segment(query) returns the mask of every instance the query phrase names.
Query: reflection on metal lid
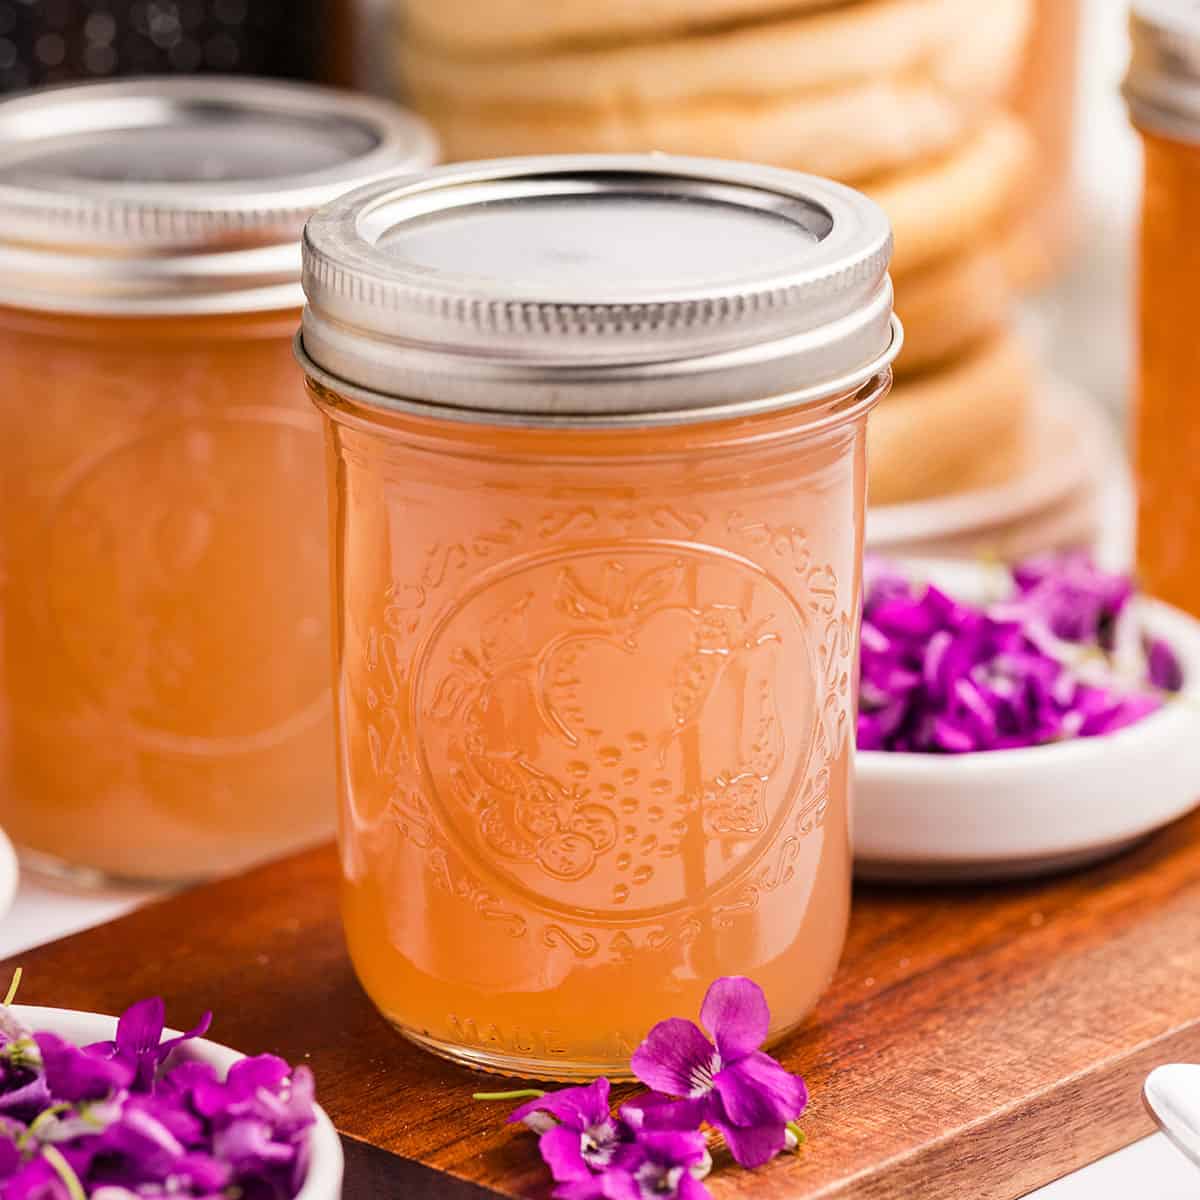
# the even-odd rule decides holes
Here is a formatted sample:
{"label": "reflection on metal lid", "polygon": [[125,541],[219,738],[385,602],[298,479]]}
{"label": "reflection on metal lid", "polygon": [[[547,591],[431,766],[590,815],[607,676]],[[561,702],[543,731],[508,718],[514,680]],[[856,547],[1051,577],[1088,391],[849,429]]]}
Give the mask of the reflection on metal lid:
{"label": "reflection on metal lid", "polygon": [[74,86],[25,95],[0,104],[0,300],[14,304],[95,311],[160,310],[212,311],[277,304],[279,287],[296,288],[300,230],[311,211],[355,185],[388,173],[427,166],[434,158],[435,140],[422,120],[390,104],[304,85],[205,76],[197,79],[146,79]]}
{"label": "reflection on metal lid", "polygon": [[545,157],[460,165],[358,190],[319,211],[309,223],[305,240],[305,351],[321,370],[371,392],[480,410],[548,414],[640,412],[721,405],[732,396],[769,396],[821,388],[879,366],[892,345],[889,225],[880,208],[858,192],[816,177],[746,164],[645,155]]}

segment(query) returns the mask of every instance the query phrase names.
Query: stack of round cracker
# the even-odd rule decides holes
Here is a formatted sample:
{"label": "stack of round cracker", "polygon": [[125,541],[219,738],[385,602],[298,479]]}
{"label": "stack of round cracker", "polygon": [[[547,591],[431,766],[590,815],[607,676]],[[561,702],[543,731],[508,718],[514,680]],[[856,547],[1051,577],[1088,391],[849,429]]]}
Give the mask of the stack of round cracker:
{"label": "stack of round cracker", "polygon": [[574,0],[407,0],[401,54],[408,97],[435,125],[452,160],[535,153],[660,151],[760,161],[830,176],[861,188],[885,206],[894,226],[897,309],[907,331],[895,388],[871,419],[871,497],[874,504],[894,504],[996,485],[1020,475],[1028,460],[1031,368],[1011,327],[1013,236],[1032,176],[1031,138],[1006,106],[1021,71],[1033,0]]}

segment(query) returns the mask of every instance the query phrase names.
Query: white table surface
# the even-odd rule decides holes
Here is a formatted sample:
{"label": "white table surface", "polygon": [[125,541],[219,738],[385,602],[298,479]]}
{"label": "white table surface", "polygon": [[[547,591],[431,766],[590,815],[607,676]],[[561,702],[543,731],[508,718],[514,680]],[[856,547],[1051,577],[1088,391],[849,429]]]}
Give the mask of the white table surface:
{"label": "white table surface", "polygon": [[[1136,206],[1139,163],[1136,139],[1129,132],[1116,88],[1126,55],[1123,0],[1086,0],[1085,42],[1081,83],[1086,120],[1082,124],[1079,160],[1081,196],[1089,242],[1076,270],[1057,295],[1043,299],[1039,306],[1053,315],[1057,334],[1047,349],[1055,367],[1118,409],[1123,403],[1128,377],[1130,227]],[[1032,1194],[1030,1200],[1125,1200],[1133,1194],[1151,1200],[1196,1200],[1200,1193],[1200,1174],[1160,1136],[1145,1139]],[[70,894],[23,879],[13,909],[0,920],[0,957],[7,957],[41,943],[112,919],[150,897],[147,893],[111,892],[94,895]]]}

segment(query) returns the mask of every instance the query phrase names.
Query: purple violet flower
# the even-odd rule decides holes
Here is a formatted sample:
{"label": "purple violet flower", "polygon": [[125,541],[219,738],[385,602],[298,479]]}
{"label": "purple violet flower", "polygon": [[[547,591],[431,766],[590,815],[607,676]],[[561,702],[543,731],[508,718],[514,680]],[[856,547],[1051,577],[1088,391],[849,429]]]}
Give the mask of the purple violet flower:
{"label": "purple violet flower", "polygon": [[1144,644],[1147,663],[1147,672],[1150,683],[1155,687],[1168,692],[1177,692],[1182,689],[1184,681],[1183,669],[1178,657],[1172,648],[1161,638],[1146,638]]}
{"label": "purple violet flower", "polygon": [[657,1092],[648,1092],[635,1097],[622,1105],[620,1111],[621,1118],[635,1134],[644,1131],[692,1131],[698,1128],[705,1118],[705,1106],[703,1101],[685,1101]]}
{"label": "purple violet flower", "polygon": [[1138,721],[1161,706],[1161,690],[1178,690],[1184,681],[1177,659],[1165,644],[1146,641],[1139,682],[1135,632],[1130,625],[1132,585],[1128,577],[1101,572],[1085,555],[1043,556],[1012,568],[1015,595],[999,603],[975,606],[954,600],[935,587],[916,587],[876,559],[868,563],[861,635],[859,749],[952,754],[1040,745],[1067,738],[1105,735]]}
{"label": "purple violet flower", "polygon": [[137,1088],[150,1091],[158,1069],[176,1048],[187,1041],[205,1035],[211,1024],[212,1012],[205,1013],[195,1028],[179,1036],[164,1041],[162,1036],[165,1028],[165,1006],[161,997],[152,997],[128,1007],[119,1020],[115,1040],[92,1044],[84,1049],[99,1059],[115,1060],[132,1068]]}
{"label": "purple violet flower", "polygon": [[707,1175],[712,1165],[703,1134],[697,1131],[648,1131],[637,1134],[636,1140],[620,1147],[611,1166],[599,1174],[592,1174],[561,1183],[553,1195],[561,1200],[709,1200],[710,1193],[700,1180]]}
{"label": "purple violet flower", "polygon": [[1074,643],[1094,643],[1110,651],[1114,646],[1116,624],[1135,592],[1130,577],[1101,570],[1085,552],[1039,554],[1013,566],[1012,575],[1022,608],[1042,621],[1053,636]]}
{"label": "purple violet flower", "polygon": [[36,1158],[23,1165],[5,1180],[4,1200],[62,1200],[67,1194],[58,1174],[45,1158]]}
{"label": "purple violet flower", "polygon": [[72,1176],[78,1183],[87,1175],[93,1155],[87,1148],[48,1147],[39,1156],[30,1158],[4,1183],[3,1200],[69,1200],[69,1193],[63,1175]]}
{"label": "purple violet flower", "polygon": [[22,1161],[22,1156],[19,1147],[28,1130],[21,1122],[5,1118],[0,1118],[0,1191],[4,1180],[16,1172]]}
{"label": "purple violet flower", "polygon": [[[224,1084],[189,1071],[185,1079],[190,1080],[191,1102],[199,1114],[219,1126],[241,1119],[252,1119],[269,1125],[278,1136],[291,1140],[313,1123],[314,1083],[311,1071],[304,1066],[292,1070],[284,1060],[273,1055],[261,1055],[240,1060],[232,1066]],[[169,1075],[165,1085],[172,1086],[176,1072],[188,1070],[193,1064],[184,1064]]]}
{"label": "purple violet flower", "polygon": [[135,1073],[133,1065],[116,1059],[110,1060],[101,1059],[51,1033],[41,1033],[34,1036],[44,1064],[45,1081],[53,1100],[71,1102],[100,1099],[131,1084]]}
{"label": "purple violet flower", "polygon": [[3,1083],[4,1090],[0,1092],[0,1116],[12,1117],[22,1121],[31,1120],[53,1101],[44,1074],[25,1071],[11,1074]]}
{"label": "purple violet flower", "polygon": [[271,1167],[290,1163],[295,1153],[295,1147],[274,1140],[274,1131],[268,1122],[249,1117],[242,1117],[234,1120],[216,1131],[213,1141],[214,1151],[221,1158],[232,1164],[238,1172],[257,1171],[264,1167]]}
{"label": "purple violet flower", "polygon": [[642,1082],[659,1093],[679,1098],[675,1106],[657,1103],[639,1108],[644,1130],[664,1129],[664,1122],[690,1122],[695,1129],[704,1120],[722,1133],[736,1162],[747,1167],[760,1166],[786,1147],[788,1125],[802,1113],[809,1097],[803,1079],[788,1072],[760,1049],[769,1030],[769,1008],[760,986],[745,977],[730,977],[716,980],[706,994],[699,1017],[713,1037],[712,1043],[694,1023],[677,1017],[656,1024],[631,1059],[631,1068]]}
{"label": "purple violet flower", "polygon": [[80,1048],[51,1033],[31,1033],[6,1005],[0,1005],[0,1199],[5,1200],[128,1200],[172,1196],[194,1200],[286,1200],[300,1192],[309,1166],[309,1129],[315,1119],[313,1075],[270,1054],[237,1062],[223,1082],[211,1066],[190,1060],[168,1062],[175,1048],[208,1030],[208,1015],[189,1033],[163,1041],[164,1013],[161,1000],[153,999],[133,1006],[121,1017],[114,1040]]}
{"label": "purple violet flower", "polygon": [[602,1076],[588,1085],[561,1089],[533,1099],[514,1110],[508,1119],[510,1123],[522,1122],[539,1134],[539,1151],[556,1181],[563,1182],[585,1179],[595,1173],[604,1172],[611,1164],[620,1145],[629,1139],[629,1129],[611,1114],[609,1101],[610,1081]]}
{"label": "purple violet flower", "polygon": [[172,1176],[186,1153],[185,1147],[160,1120],[144,1109],[131,1104],[126,1106],[119,1119],[111,1124],[96,1140],[96,1148],[106,1161],[105,1181],[130,1186],[164,1181]]}
{"label": "purple violet flower", "polygon": [[[31,1031],[6,1004],[0,1006],[0,1120],[11,1118],[21,1121],[29,1121],[52,1102],[44,1077],[41,1054]],[[9,991],[12,996],[20,977],[19,970]]]}

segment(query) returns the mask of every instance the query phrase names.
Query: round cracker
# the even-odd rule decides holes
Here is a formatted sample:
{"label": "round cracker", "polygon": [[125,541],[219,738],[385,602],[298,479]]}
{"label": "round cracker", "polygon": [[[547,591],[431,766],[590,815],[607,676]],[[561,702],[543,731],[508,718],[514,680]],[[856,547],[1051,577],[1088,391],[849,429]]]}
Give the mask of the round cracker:
{"label": "round cracker", "polygon": [[411,45],[406,52],[409,98],[435,123],[449,159],[474,159],[516,154],[662,152],[759,161],[852,181],[899,170],[949,152],[1012,86],[1029,23],[1029,0],[995,0],[969,23],[957,0],[887,0],[832,17],[820,16],[661,44],[494,63],[450,61]]}
{"label": "round cracker", "polygon": [[861,189],[881,204],[892,222],[895,243],[891,269],[895,276],[919,269],[987,239],[989,232],[1007,223],[1016,194],[1028,176],[1032,160],[1031,141],[1022,124],[1003,113],[992,118],[954,152],[928,164],[861,184]]}
{"label": "round cracker", "polygon": [[593,0],[405,0],[406,23],[414,36],[452,52],[483,55],[512,50],[525,50],[573,44],[603,44],[624,40],[690,32],[739,21],[755,20],[800,11],[813,11],[837,6],[840,0],[604,0],[603,4]]}
{"label": "round cracker", "polygon": [[[400,44],[403,75],[414,96],[437,105],[479,109],[528,107],[536,112],[545,109],[603,111],[685,105],[697,99],[734,97],[742,99],[800,92],[820,92],[854,83],[921,69],[950,47],[966,50],[960,0],[879,0],[873,3],[759,24],[736,26],[661,42],[634,43],[492,59],[468,59],[444,54],[409,37]],[[1006,42],[1012,43],[1011,61],[1000,86],[1007,92],[1019,66],[1023,32],[1011,19],[1003,21]],[[995,13],[1028,15],[1029,0],[992,0]],[[945,72],[953,80],[959,73],[947,62]],[[989,91],[995,91],[993,69]]]}
{"label": "round cracker", "polygon": [[895,277],[896,311],[904,327],[904,346],[895,366],[896,378],[907,378],[944,364],[966,352],[968,348],[1001,331],[1011,313],[1010,248],[1008,239],[997,239],[919,270]]}
{"label": "round cracker", "polygon": [[978,120],[973,107],[945,95],[927,79],[871,83],[819,96],[756,101],[721,99],[661,110],[614,110],[582,117],[556,110],[535,115],[519,110],[497,110],[484,113],[455,108],[444,109],[415,96],[416,106],[435,126],[448,161],[554,153],[621,153],[648,151],[759,162],[846,180],[862,179],[909,167],[912,163],[949,152]]}
{"label": "round cracker", "polygon": [[898,384],[868,419],[869,496],[871,504],[882,505],[907,502],[999,484],[1014,478],[1025,465],[1029,454],[1029,403],[1033,374],[1026,351],[1017,337],[1002,333],[943,371]]}

